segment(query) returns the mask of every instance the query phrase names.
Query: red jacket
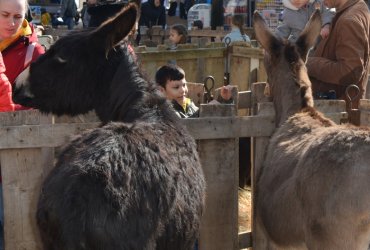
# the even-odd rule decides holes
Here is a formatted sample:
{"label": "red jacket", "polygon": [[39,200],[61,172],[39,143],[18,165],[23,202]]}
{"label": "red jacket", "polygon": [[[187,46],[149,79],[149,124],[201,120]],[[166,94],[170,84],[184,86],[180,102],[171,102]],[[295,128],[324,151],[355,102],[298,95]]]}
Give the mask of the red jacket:
{"label": "red jacket", "polygon": [[17,110],[26,109],[26,108],[19,105],[13,103],[11,96],[12,96],[12,86],[16,78],[29,64],[25,65],[25,62],[27,50],[31,43],[34,47],[31,61],[36,60],[40,55],[44,53],[44,49],[41,45],[37,43],[37,35],[34,30],[31,24],[32,34],[28,36],[23,36],[18,39],[1,52],[5,66],[5,68],[3,64],[0,64],[0,112]]}

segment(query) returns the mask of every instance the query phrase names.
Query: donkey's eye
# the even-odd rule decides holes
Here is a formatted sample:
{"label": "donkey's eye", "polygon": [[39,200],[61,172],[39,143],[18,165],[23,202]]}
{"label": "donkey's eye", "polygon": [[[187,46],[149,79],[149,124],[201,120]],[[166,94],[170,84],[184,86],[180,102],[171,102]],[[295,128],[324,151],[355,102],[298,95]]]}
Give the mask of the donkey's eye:
{"label": "donkey's eye", "polygon": [[68,61],[58,56],[56,57],[55,58],[56,62],[63,64],[67,62]]}

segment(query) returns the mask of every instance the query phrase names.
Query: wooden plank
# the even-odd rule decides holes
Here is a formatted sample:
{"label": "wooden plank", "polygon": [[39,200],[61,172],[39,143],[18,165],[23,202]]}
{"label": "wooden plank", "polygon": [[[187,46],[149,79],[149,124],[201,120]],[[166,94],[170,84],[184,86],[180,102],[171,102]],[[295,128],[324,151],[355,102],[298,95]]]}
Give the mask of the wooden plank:
{"label": "wooden plank", "polygon": [[330,119],[336,123],[336,124],[340,124],[344,122],[342,121],[347,121],[348,117],[348,113],[345,111],[341,112],[333,113],[327,113],[323,114],[326,115],[324,116]]}
{"label": "wooden plank", "polygon": [[249,82],[248,82],[250,71],[250,58],[248,57],[244,57],[238,56],[234,54],[231,54],[230,63],[230,83],[233,84],[237,85],[239,90],[242,91],[250,90]]}
{"label": "wooden plank", "polygon": [[[13,150],[9,149],[0,151],[0,163],[1,167],[4,205],[4,233],[5,247],[7,250],[14,249],[41,249],[41,245],[36,225],[35,216],[38,197],[42,179],[48,174],[53,164],[54,158],[54,148],[32,148],[28,149]],[[4,120],[12,123],[10,127],[14,128],[14,125],[21,121],[25,124],[37,124],[50,125],[53,121],[53,116],[42,115],[38,110],[28,110],[26,111],[9,112],[1,114]],[[5,119],[6,116],[14,119]]]}
{"label": "wooden plank", "polygon": [[[158,68],[163,65],[170,63],[175,63],[182,67],[186,73],[186,80],[193,82],[203,82],[205,76],[210,74],[214,76],[217,82],[222,82],[224,69],[222,68],[223,62],[223,55],[225,48],[223,47],[219,47],[215,48],[205,48],[189,49],[153,51],[149,51],[137,52],[138,60],[139,63],[149,79],[153,79]],[[205,68],[205,60],[209,60],[212,61],[211,67]]]}
{"label": "wooden plank", "polygon": [[224,56],[220,56],[220,57],[209,58],[205,58],[204,61],[204,70],[200,72],[203,73],[201,74],[202,80],[204,80],[206,76],[211,75],[213,76],[215,80],[215,84],[214,89],[218,88],[224,85],[224,83],[225,61]]}
{"label": "wooden plank", "polygon": [[188,36],[191,37],[217,37],[222,39],[223,37],[229,33],[229,31],[221,30],[210,30],[206,29],[198,30],[200,29],[196,29],[188,31]]}
{"label": "wooden plank", "polygon": [[[370,110],[370,100],[368,99],[360,99],[359,104],[359,108],[362,112],[362,110],[366,111],[364,110]],[[370,94],[370,86],[367,87],[369,87],[369,91],[368,91]]]}
{"label": "wooden plank", "polygon": [[251,86],[250,85],[253,81],[255,77],[251,77],[251,72],[260,67],[260,61],[263,57],[263,51],[259,48],[254,48],[243,46],[234,46],[236,45],[230,47],[230,82],[233,84],[238,84],[239,90],[243,91],[250,90]]}
{"label": "wooden plank", "polygon": [[188,92],[188,97],[199,107],[202,102],[203,104],[204,88],[204,84],[200,83],[187,82]]}
{"label": "wooden plank", "polygon": [[73,124],[61,124],[39,125],[32,125],[4,127],[0,127],[0,138],[2,138],[0,141],[0,149],[30,148],[43,147],[56,147],[66,143],[69,139],[71,135],[78,134],[87,129],[97,127],[101,123],[77,123]]}
{"label": "wooden plank", "polygon": [[238,109],[252,108],[252,95],[251,91],[241,91],[237,94],[239,94],[239,98]]}
{"label": "wooden plank", "polygon": [[262,49],[260,48],[251,47],[241,46],[231,46],[231,54],[241,57],[253,58],[260,59],[260,60],[264,58],[264,54]]}
{"label": "wooden plank", "polygon": [[259,69],[257,73],[257,81],[260,82],[265,82],[267,81],[267,77],[266,68],[265,70],[263,59],[260,59],[259,65]]}
{"label": "wooden plank", "polygon": [[153,51],[149,52],[145,51],[136,53],[138,57],[141,61],[166,61],[180,59],[193,59],[202,57],[203,58],[214,58],[214,57],[218,58],[223,57],[223,53],[226,48],[200,48],[196,49],[173,50],[159,51]]}
{"label": "wooden plank", "polygon": [[87,113],[88,114],[73,116],[73,117],[68,115],[56,116],[54,118],[54,122],[57,123],[83,123],[96,122],[100,122],[100,120],[96,115],[95,111],[91,111]]}
{"label": "wooden plank", "polygon": [[[252,198],[252,212],[251,221],[253,244],[253,249],[269,249],[269,244],[261,226],[257,222],[256,204],[255,202],[257,190],[257,176],[259,176],[265,157],[265,153],[267,149],[269,142],[269,136],[265,136],[261,137],[253,136],[251,142],[252,140],[252,166],[251,170]],[[265,96],[266,83],[260,82],[262,83],[255,83],[252,85],[253,115],[274,115],[273,103],[269,102],[266,102],[269,98]],[[273,124],[273,131],[275,128],[275,121]]]}
{"label": "wooden plank", "polygon": [[8,112],[0,112],[0,127],[3,126],[3,127],[8,126],[14,126],[27,125],[40,124],[44,122],[42,121],[50,120],[52,116],[49,116],[42,114],[37,110],[22,110],[24,111]]}
{"label": "wooden plank", "polygon": [[314,100],[314,105],[316,109],[323,113],[327,113],[344,112],[346,111],[346,102],[343,100]]}
{"label": "wooden plank", "polygon": [[[238,139],[233,138],[231,139],[203,140],[198,142],[198,150],[205,176],[207,188],[206,191],[206,203],[204,213],[202,217],[199,244],[199,249],[228,250],[238,249],[238,156]],[[235,105],[201,105],[200,112],[200,117],[225,116],[235,116],[236,112]]]}
{"label": "wooden plank", "polygon": [[252,247],[252,232],[242,232],[244,233],[239,233],[238,237],[239,245],[239,249],[243,249],[247,248]]}
{"label": "wooden plank", "polygon": [[5,250],[22,249],[28,250],[41,249],[40,240],[37,228],[35,215],[36,211],[38,197],[41,187],[41,183],[45,176],[50,171],[53,160],[44,156],[42,149],[38,148],[32,148],[34,149],[0,150],[2,182],[3,188],[5,223],[4,227],[5,231]]}
{"label": "wooden plank", "polygon": [[176,64],[182,68],[185,72],[186,76],[186,80],[193,82],[202,82],[202,79],[198,77],[198,72],[199,72],[203,69],[199,69],[198,66],[199,66],[198,61],[200,59],[196,58],[192,58],[194,59],[178,59],[176,60]]}
{"label": "wooden plank", "polygon": [[362,111],[361,109],[360,118],[360,125],[363,126],[370,126],[370,111]]}
{"label": "wooden plank", "polygon": [[[274,116],[245,116],[243,117],[219,117],[197,118],[189,118],[182,121],[187,127],[189,131],[195,139],[214,139],[257,136],[270,136],[273,130],[272,126],[274,123]],[[82,131],[96,127],[101,123],[76,123],[74,124],[62,124],[40,125],[10,126],[12,127],[0,127],[0,149],[19,148],[50,147],[57,147],[69,141],[70,136],[81,133]]]}

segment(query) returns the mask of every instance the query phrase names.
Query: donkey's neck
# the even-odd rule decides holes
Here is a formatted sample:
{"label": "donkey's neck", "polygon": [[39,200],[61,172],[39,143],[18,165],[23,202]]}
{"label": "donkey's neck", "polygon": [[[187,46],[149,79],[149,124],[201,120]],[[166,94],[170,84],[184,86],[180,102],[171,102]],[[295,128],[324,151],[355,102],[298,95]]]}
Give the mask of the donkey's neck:
{"label": "donkey's neck", "polygon": [[279,126],[291,116],[305,108],[309,107],[313,107],[313,100],[311,87],[311,83],[308,77],[307,72],[305,67],[298,67],[296,71],[292,73],[294,77],[288,76],[288,78],[278,79],[273,79],[275,80],[272,85],[273,89],[274,104],[276,115],[276,125]]}
{"label": "donkey's neck", "polygon": [[99,117],[103,122],[114,121],[128,122],[148,120],[149,121],[157,121],[162,120],[169,121],[173,121],[177,120],[172,114],[170,107],[164,96],[160,94],[154,83],[148,81],[144,78],[135,62],[130,57],[124,56],[118,66],[116,72],[111,81],[109,90],[107,96],[109,96],[108,100],[103,100],[103,104],[95,108]]}

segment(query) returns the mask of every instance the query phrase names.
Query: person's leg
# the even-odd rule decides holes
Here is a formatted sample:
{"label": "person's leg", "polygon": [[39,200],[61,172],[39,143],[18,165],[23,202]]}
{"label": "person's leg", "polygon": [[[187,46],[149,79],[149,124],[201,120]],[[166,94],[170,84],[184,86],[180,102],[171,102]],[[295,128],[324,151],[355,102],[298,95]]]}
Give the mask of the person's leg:
{"label": "person's leg", "polygon": [[180,2],[180,18],[185,19],[187,19],[185,8],[185,4],[182,2]]}
{"label": "person's leg", "polygon": [[66,26],[67,24],[68,30],[72,30],[74,26],[74,18],[72,17],[66,17],[63,19],[65,23]]}
{"label": "person's leg", "polygon": [[178,2],[174,1],[170,3],[170,7],[168,11],[168,15],[171,16],[175,16],[176,14],[177,3]]}

